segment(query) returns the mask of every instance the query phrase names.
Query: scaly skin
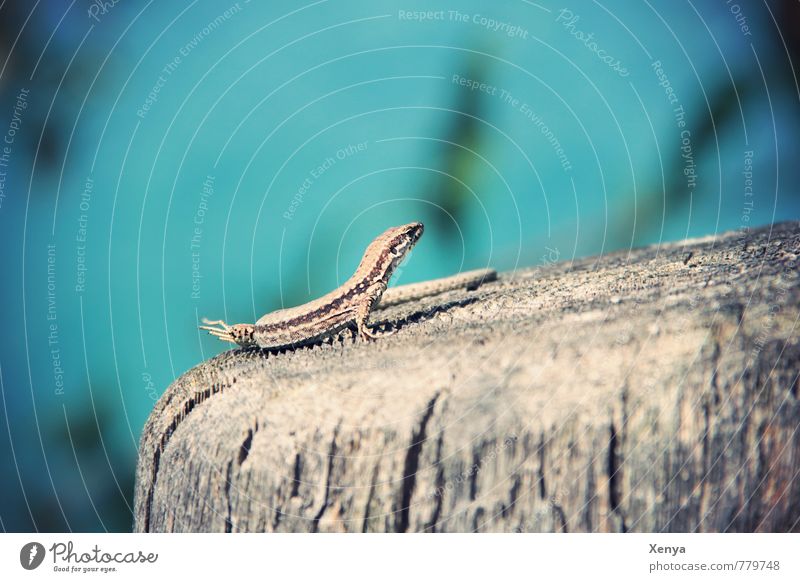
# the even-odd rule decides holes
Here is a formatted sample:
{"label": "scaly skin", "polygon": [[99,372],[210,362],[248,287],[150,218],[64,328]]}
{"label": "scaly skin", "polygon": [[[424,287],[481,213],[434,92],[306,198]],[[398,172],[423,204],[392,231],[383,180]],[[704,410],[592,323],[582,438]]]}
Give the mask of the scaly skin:
{"label": "scaly skin", "polygon": [[369,245],[356,272],[340,287],[320,298],[300,306],[267,313],[254,324],[241,324],[229,325],[222,321],[206,321],[200,328],[221,339],[245,347],[258,347],[268,349],[302,345],[335,333],[353,323],[362,339],[369,340],[377,337],[368,325],[369,314],[379,304],[384,307],[457,288],[471,288],[496,278],[496,272],[488,269],[468,272],[448,278],[392,289],[381,302],[392,274],[421,236],[424,228],[422,223],[415,222],[388,229]]}

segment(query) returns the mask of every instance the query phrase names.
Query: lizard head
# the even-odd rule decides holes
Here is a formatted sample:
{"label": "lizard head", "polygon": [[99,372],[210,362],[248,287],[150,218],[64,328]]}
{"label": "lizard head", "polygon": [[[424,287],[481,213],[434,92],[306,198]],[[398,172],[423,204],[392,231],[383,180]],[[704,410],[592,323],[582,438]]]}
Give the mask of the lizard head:
{"label": "lizard head", "polygon": [[424,225],[420,222],[414,222],[390,229],[386,232],[391,234],[391,245],[395,252],[403,255],[414,246],[422,235],[424,230]]}
{"label": "lizard head", "polygon": [[357,271],[354,277],[360,279],[366,277],[373,278],[379,278],[387,284],[395,269],[403,260],[422,235],[424,228],[421,222],[413,222],[403,225],[390,228],[377,237],[367,248]]}
{"label": "lizard head", "polygon": [[[228,325],[222,321],[215,321],[213,322],[204,320],[203,322],[211,325],[199,326],[199,328],[207,331],[212,335],[223,341],[237,344],[242,347],[251,347],[256,345],[254,337],[255,326],[251,324],[240,324]],[[217,327],[211,327],[212,325]]]}
{"label": "lizard head", "polygon": [[400,264],[422,235],[424,230],[424,225],[420,222],[413,222],[401,226],[390,228],[382,235],[377,239],[382,241],[384,248],[388,249],[391,255],[388,267],[389,277],[396,267]]}

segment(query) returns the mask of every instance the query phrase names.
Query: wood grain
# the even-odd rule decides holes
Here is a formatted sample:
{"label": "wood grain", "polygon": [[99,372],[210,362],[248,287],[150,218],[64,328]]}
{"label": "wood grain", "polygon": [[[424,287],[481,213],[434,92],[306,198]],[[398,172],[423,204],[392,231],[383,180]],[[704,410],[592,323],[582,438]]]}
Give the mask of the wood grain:
{"label": "wood grain", "polygon": [[207,361],[184,374],[166,390],[143,429],[137,473],[135,531],[372,531],[376,532],[553,531],[800,531],[800,340],[798,336],[800,223],[787,223],[752,232],[683,242],[506,273],[475,291],[456,291],[379,311],[373,317],[396,334],[367,344],[346,331],[330,342],[291,351],[229,351]]}

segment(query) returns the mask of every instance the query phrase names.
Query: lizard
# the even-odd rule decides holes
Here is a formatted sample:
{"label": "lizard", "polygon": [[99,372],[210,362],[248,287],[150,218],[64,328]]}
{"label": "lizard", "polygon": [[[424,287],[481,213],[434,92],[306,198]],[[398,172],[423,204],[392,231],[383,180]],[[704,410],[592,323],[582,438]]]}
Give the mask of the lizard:
{"label": "lizard", "polygon": [[[386,289],[394,272],[423,234],[425,226],[420,222],[412,222],[401,226],[389,228],[369,244],[355,272],[343,285],[323,296],[305,304],[268,313],[252,324],[241,323],[230,325],[221,320],[214,321],[204,320],[201,329],[223,341],[237,344],[242,347],[255,347],[271,349],[303,345],[333,334],[354,323],[359,337],[366,341],[377,339],[379,335],[370,329],[368,319],[373,310],[460,288],[475,289],[483,282],[495,280],[498,274],[492,269],[479,269],[440,279]],[[380,335],[388,335],[394,332],[385,332]]]}

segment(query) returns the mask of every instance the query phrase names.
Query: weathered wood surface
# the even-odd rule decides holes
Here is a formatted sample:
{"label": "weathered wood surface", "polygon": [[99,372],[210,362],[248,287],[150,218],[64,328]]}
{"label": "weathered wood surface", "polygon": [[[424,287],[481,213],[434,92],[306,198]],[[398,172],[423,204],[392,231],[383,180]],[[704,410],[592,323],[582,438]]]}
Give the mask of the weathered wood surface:
{"label": "weathered wood surface", "polygon": [[397,334],[368,344],[346,332],[332,343],[280,353],[229,351],[195,367],[170,386],[143,429],[137,478],[136,531],[800,531],[800,337],[798,333],[800,222],[765,228],[744,238],[738,233],[519,271],[472,292],[455,292],[378,312],[377,319],[399,327]]}

